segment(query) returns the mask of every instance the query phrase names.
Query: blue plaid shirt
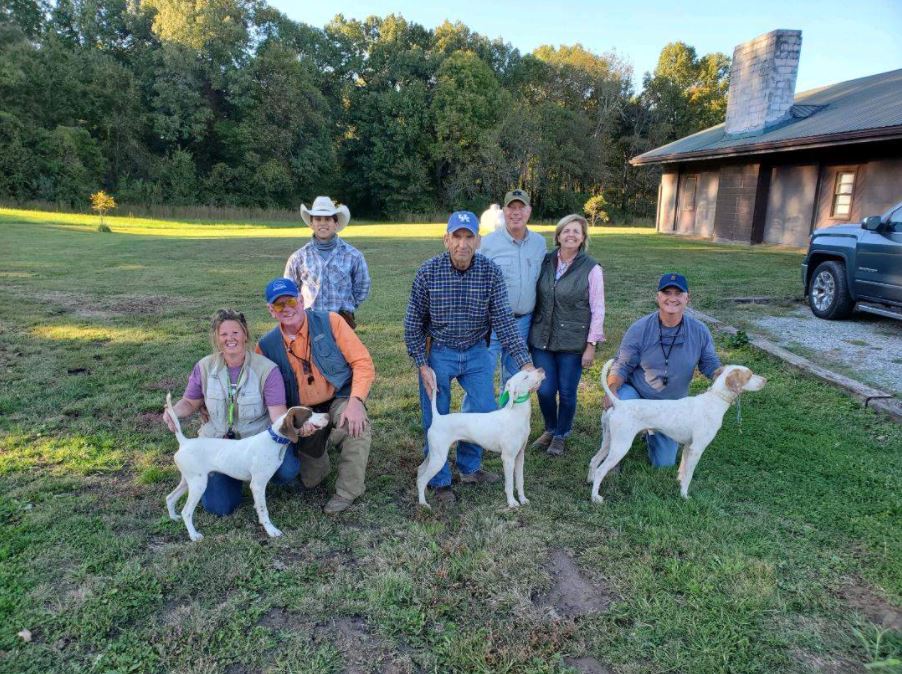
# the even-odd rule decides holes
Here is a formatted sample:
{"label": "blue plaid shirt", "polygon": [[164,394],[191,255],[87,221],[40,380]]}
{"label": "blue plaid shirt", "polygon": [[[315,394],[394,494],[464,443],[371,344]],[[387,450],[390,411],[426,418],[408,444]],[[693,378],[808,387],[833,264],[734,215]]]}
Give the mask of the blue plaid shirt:
{"label": "blue plaid shirt", "polygon": [[427,364],[426,349],[426,337],[430,337],[438,344],[455,350],[464,351],[485,340],[490,330],[494,329],[503,347],[509,351],[520,367],[531,362],[527,347],[517,331],[508,300],[505,282],[500,267],[479,253],[475,254],[471,266],[462,272],[453,267],[448,252],[426,261],[416,273],[404,322],[405,343],[409,354],[418,367]]}
{"label": "blue plaid shirt", "polygon": [[325,258],[316,248],[313,240],[290,256],[286,264],[283,276],[293,279],[301,289],[306,307],[316,310],[337,312],[343,310],[354,312],[367,297],[371,286],[371,281],[366,263],[361,252],[337,236],[337,244],[335,249],[327,252]]}

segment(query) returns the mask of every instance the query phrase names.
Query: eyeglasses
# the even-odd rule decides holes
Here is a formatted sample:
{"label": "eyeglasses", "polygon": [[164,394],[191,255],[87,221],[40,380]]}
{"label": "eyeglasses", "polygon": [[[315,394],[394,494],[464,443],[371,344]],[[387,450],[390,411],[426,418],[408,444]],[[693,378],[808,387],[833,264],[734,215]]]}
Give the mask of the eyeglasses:
{"label": "eyeglasses", "polygon": [[289,297],[282,299],[278,300],[271,305],[275,311],[279,312],[283,311],[287,307],[291,307],[293,308],[298,306],[298,302],[297,298]]}

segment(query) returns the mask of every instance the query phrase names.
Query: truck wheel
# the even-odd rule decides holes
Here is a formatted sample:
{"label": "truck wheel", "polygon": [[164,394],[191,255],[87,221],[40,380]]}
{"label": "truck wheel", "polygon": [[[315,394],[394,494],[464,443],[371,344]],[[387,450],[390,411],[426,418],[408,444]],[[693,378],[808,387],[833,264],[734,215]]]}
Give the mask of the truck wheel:
{"label": "truck wheel", "polygon": [[825,261],[817,266],[811,279],[808,291],[808,303],[815,316],[823,319],[834,320],[846,318],[851,314],[855,303],[849,293],[844,267],[842,263],[834,261]]}

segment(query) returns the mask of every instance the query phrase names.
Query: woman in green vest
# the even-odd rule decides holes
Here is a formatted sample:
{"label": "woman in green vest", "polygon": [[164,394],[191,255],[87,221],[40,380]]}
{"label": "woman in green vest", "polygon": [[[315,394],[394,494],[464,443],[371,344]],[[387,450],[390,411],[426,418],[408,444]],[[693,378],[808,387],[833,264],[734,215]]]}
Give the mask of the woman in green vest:
{"label": "woman in green vest", "polygon": [[529,336],[529,342],[535,366],[545,369],[546,377],[537,392],[546,429],[531,447],[547,450],[550,455],[560,455],[565,451],[567,438],[571,432],[577,404],[577,389],[583,370],[594,362],[596,344],[604,340],[604,286],[602,269],[596,261],[585,253],[588,237],[588,222],[577,213],[561,218],[556,228],[554,238],[556,248],[544,257],[537,285],[537,300]]}

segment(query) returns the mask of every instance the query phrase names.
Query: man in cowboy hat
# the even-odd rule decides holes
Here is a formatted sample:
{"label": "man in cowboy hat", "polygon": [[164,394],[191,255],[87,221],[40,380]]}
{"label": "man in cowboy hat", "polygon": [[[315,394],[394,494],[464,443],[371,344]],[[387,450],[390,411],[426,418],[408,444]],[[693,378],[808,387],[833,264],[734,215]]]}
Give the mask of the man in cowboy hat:
{"label": "man in cowboy hat", "polygon": [[311,241],[291,255],[287,261],[283,276],[294,280],[302,290],[306,307],[319,311],[330,311],[340,314],[352,328],[356,327],[355,311],[370,293],[371,281],[363,254],[338,236],[351,219],[349,209],[343,205],[337,206],[328,196],[317,196],[309,210],[303,204],[300,210],[301,218],[314,231]]}

